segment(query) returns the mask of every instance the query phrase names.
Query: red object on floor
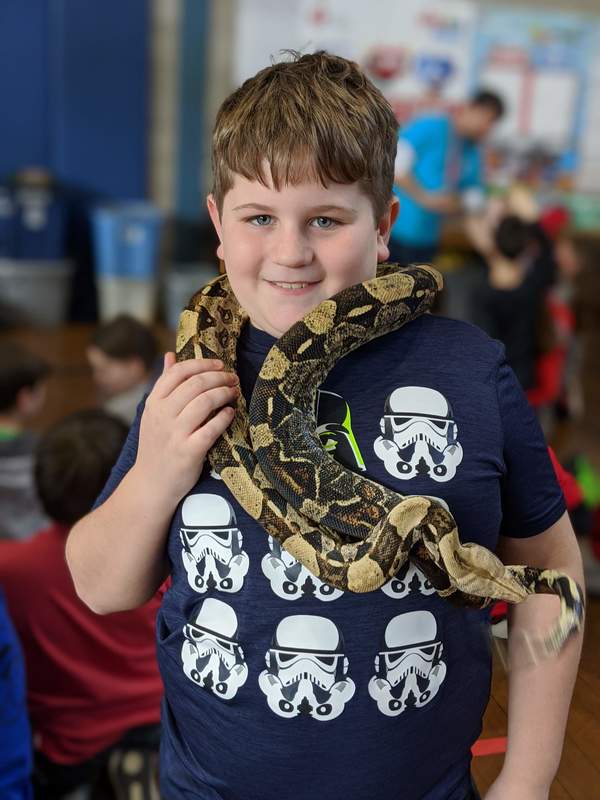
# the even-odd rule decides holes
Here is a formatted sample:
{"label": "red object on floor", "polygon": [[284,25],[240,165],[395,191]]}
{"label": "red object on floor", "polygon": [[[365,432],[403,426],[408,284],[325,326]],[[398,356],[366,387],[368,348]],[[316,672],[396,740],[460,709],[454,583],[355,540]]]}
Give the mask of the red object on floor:
{"label": "red object on floor", "polygon": [[566,358],[566,350],[562,347],[558,346],[538,357],[536,361],[536,381],[535,386],[527,390],[526,394],[529,402],[535,408],[550,405],[559,399],[561,389]]}
{"label": "red object on floor", "polygon": [[472,756],[476,757],[506,753],[507,745],[507,737],[494,737],[496,738],[480,739],[471,747]]}
{"label": "red object on floor", "polygon": [[506,618],[508,611],[508,605],[506,601],[497,601],[492,607],[490,617],[490,621],[492,625]]}
{"label": "red object on floor", "polygon": [[563,493],[568,510],[572,510],[578,507],[583,501],[583,495],[579,486],[574,476],[566,470],[562,466],[558,461],[551,447],[548,447],[549,456],[550,456],[557,480]]}

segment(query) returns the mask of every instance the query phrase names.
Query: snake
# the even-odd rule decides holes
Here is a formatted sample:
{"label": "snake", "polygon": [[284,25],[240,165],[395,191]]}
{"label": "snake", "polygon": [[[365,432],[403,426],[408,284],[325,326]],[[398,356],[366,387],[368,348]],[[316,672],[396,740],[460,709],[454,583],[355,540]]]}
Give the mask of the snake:
{"label": "snake", "polygon": [[[474,542],[461,542],[453,514],[434,498],[399,493],[345,467],[324,450],[318,435],[315,411],[318,388],[339,359],[368,342],[411,322],[430,309],[443,284],[441,273],[427,264],[382,264],[373,278],[349,287],[318,305],[274,342],[264,361],[248,404],[240,393],[232,422],[209,450],[208,461],[245,511],[317,578],[343,591],[362,593],[379,590],[409,559],[421,569],[439,596],[458,606],[482,609],[499,599],[518,604],[533,594],[555,594],[561,602],[557,620],[548,633],[529,642],[537,657],[557,653],[583,624],[584,602],[581,589],[573,578],[560,571],[522,565],[506,566],[492,551]],[[237,301],[226,274],[221,274],[194,294],[180,316],[176,340],[176,361],[193,358],[220,359],[227,370],[236,371],[238,339],[249,316]]]}

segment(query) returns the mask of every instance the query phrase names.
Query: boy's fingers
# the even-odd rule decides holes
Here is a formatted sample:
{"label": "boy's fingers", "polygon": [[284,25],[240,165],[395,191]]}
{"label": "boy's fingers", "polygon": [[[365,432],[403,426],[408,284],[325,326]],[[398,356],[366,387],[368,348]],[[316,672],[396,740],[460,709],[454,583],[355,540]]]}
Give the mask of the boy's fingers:
{"label": "boy's fingers", "polygon": [[190,439],[199,445],[199,447],[206,452],[212,447],[219,437],[225,431],[232,421],[235,415],[235,410],[229,406],[222,408],[210,419],[191,435]]}
{"label": "boy's fingers", "polygon": [[174,389],[167,400],[170,410],[174,415],[178,415],[184,411],[188,404],[206,392],[217,387],[231,388],[239,386],[239,381],[237,377],[234,373],[222,371],[211,371],[200,374],[194,374]]}
{"label": "boy's fingers", "polygon": [[208,359],[190,359],[177,363],[171,363],[171,359],[166,360],[169,354],[165,354],[164,370],[157,381],[151,394],[156,398],[162,398],[166,397],[180,384],[192,375],[210,371],[218,371],[223,369],[223,364],[221,361]]}
{"label": "boy's fingers", "polygon": [[164,355],[163,369],[163,373],[172,366],[176,363],[176,358],[175,353],[171,351],[167,351]]}
{"label": "boy's fingers", "polygon": [[213,415],[225,406],[234,403],[239,395],[239,390],[235,387],[221,385],[206,391],[191,400],[186,406],[179,416],[178,422],[181,426],[181,430],[188,435],[208,422]]}

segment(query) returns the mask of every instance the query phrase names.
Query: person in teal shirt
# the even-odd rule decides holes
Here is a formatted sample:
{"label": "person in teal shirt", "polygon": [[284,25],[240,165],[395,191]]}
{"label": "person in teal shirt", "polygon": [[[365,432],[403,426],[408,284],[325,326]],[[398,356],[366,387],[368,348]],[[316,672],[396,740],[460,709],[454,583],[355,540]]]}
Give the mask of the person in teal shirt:
{"label": "person in teal shirt", "polygon": [[400,132],[395,167],[394,192],[400,199],[400,211],[396,222],[392,229],[390,243],[390,259],[402,264],[431,261],[438,248],[444,215],[462,212],[473,213],[481,208],[484,201],[480,144],[504,113],[504,104],[499,96],[489,91],[480,91],[450,115],[441,111],[420,115],[411,120]]}

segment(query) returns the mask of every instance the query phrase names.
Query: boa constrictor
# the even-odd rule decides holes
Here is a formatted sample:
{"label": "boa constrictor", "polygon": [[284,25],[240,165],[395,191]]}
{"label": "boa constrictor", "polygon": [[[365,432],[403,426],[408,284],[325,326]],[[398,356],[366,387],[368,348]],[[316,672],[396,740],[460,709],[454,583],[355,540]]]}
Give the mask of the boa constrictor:
{"label": "boa constrictor", "polygon": [[[380,588],[409,558],[422,569],[440,596],[462,606],[483,607],[500,598],[516,604],[534,593],[557,594],[561,601],[558,622],[544,638],[533,643],[540,655],[556,652],[583,622],[583,598],[577,583],[564,573],[525,566],[505,566],[492,552],[474,543],[461,543],[453,516],[432,498],[401,495],[345,468],[325,452],[316,433],[315,404],[316,390],[338,359],[370,340],[396,329],[428,310],[442,284],[440,274],[427,265],[383,265],[374,279],[351,287],[319,305],[281,337],[268,353],[256,383],[248,410],[243,396],[238,399],[235,419],[209,452],[209,462],[247,513],[259,522],[289,553],[323,581],[345,591],[366,592]],[[192,358],[220,358],[229,370],[236,370],[236,343],[247,317],[235,297],[224,274],[199,291],[181,314],[176,345],[177,360]]]}

